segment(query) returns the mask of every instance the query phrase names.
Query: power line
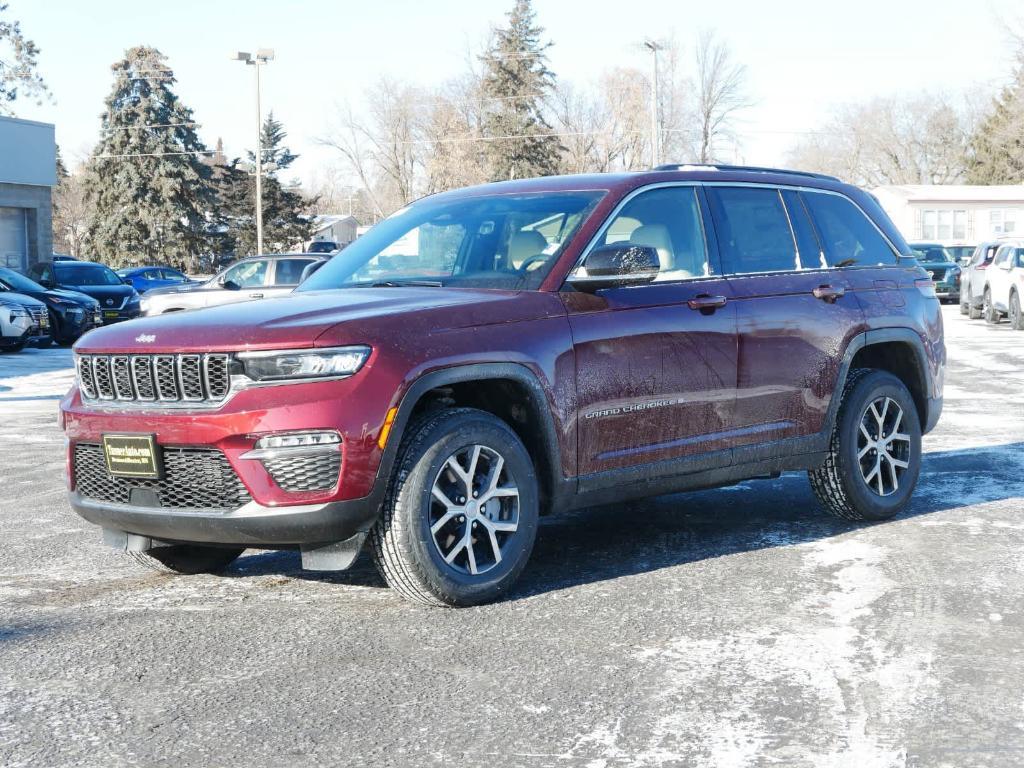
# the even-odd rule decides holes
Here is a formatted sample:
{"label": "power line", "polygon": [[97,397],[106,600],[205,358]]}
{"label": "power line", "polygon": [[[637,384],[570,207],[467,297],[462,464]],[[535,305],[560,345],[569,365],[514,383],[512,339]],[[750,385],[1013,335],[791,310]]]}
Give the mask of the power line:
{"label": "power line", "polygon": [[147,153],[109,154],[94,155],[92,159],[118,159],[138,157],[158,157],[171,156],[194,155],[205,155],[218,154],[217,150],[207,150],[205,151],[191,151],[169,152]]}
{"label": "power line", "polygon": [[198,122],[183,122],[179,123],[145,125],[147,124],[138,124],[123,126],[110,126],[100,129],[106,131],[145,129],[171,128],[176,127],[194,127],[200,125]]}

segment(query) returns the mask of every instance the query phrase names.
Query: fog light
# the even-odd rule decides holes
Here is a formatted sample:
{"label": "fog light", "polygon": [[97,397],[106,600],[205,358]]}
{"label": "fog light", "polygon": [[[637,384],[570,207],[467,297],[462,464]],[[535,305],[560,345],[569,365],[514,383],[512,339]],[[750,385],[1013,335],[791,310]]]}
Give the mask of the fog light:
{"label": "fog light", "polygon": [[313,432],[271,435],[260,438],[254,446],[258,449],[302,448],[306,447],[336,445],[341,443],[341,437],[337,432],[326,431],[324,432]]}

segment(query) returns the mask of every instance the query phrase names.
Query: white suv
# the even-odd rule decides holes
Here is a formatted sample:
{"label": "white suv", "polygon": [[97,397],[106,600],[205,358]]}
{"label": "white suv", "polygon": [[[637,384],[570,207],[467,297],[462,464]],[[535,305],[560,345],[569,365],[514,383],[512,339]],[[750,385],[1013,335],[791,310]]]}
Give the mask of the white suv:
{"label": "white suv", "polygon": [[1013,328],[1017,330],[1024,330],[1024,315],[1022,309],[1024,290],[1024,240],[1006,242],[999,247],[991,265],[985,272],[985,281],[983,297],[983,312],[985,320],[990,323],[998,323],[1003,315],[1007,315]]}

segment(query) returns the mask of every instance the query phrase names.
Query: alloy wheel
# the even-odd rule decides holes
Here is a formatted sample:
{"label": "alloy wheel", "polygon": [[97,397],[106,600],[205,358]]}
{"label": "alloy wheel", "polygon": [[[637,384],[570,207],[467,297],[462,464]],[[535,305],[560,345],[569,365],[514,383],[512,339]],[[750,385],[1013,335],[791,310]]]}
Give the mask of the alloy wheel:
{"label": "alloy wheel", "polygon": [[866,408],[860,419],[857,448],[857,456],[863,480],[870,489],[879,496],[888,496],[899,491],[900,479],[909,467],[911,444],[910,435],[899,431],[903,421],[903,410],[895,400],[885,396],[874,399]]}
{"label": "alloy wheel", "polygon": [[519,490],[501,454],[489,446],[473,445],[460,449],[447,459],[436,477],[431,490],[429,521],[431,537],[438,552],[446,564],[455,571],[473,576],[485,573],[501,563],[506,545],[519,527]]}

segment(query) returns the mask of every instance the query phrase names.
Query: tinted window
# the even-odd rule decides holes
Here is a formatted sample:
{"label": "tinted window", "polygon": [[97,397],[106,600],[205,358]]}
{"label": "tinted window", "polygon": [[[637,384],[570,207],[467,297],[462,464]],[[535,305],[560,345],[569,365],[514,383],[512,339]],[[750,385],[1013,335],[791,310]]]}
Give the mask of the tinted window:
{"label": "tinted window", "polygon": [[114,285],[122,285],[122,279],[110,269],[103,265],[95,264],[89,265],[70,262],[55,262],[54,267],[59,283],[69,285],[93,286]]}
{"label": "tinted window", "polygon": [[258,287],[264,285],[265,278],[268,264],[266,260],[255,260],[242,262],[231,267],[224,274],[224,283],[233,282],[242,288]]}
{"label": "tinted window", "polygon": [[30,279],[12,270],[4,268],[0,268],[0,284],[7,286],[11,291],[28,292],[41,291],[45,290],[42,286]]}
{"label": "tinted window", "polygon": [[163,279],[178,282],[182,282],[185,280],[185,276],[176,270],[164,269],[161,272]]}
{"label": "tinted window", "polygon": [[994,266],[999,267],[1005,265],[1013,252],[1013,248],[1008,246],[1006,247],[1000,248],[994,260]]}
{"label": "tinted window", "polygon": [[937,246],[912,245],[911,249],[915,257],[920,261],[931,263],[948,263],[953,262],[952,256],[945,248]]}
{"label": "tinted window", "polygon": [[307,259],[281,259],[276,261],[276,269],[274,279],[274,285],[279,286],[290,286],[297,285],[300,281],[303,270],[314,260]]}
{"label": "tinted window", "polygon": [[824,245],[825,254],[830,266],[841,267],[859,265],[896,264],[896,255],[878,230],[859,208],[846,198],[839,195],[809,192],[805,191],[802,195],[813,218]]}
{"label": "tinted window", "polygon": [[717,234],[723,270],[727,274],[735,274],[795,270],[799,267],[795,242],[779,190],[772,188],[721,187],[709,186],[707,192]]}
{"label": "tinted window", "polygon": [[800,264],[800,268],[805,269],[823,268],[828,266],[804,204],[796,192],[785,189],[782,193],[785,201],[790,220],[798,245]]}
{"label": "tinted window", "polygon": [[657,281],[668,281],[708,275],[707,257],[699,205],[694,187],[667,187],[642,193],[631,199],[610,223],[598,245],[627,244],[653,247],[658,253],[660,269]]}

